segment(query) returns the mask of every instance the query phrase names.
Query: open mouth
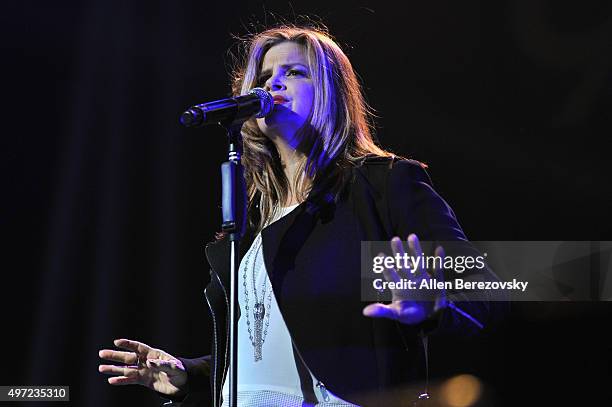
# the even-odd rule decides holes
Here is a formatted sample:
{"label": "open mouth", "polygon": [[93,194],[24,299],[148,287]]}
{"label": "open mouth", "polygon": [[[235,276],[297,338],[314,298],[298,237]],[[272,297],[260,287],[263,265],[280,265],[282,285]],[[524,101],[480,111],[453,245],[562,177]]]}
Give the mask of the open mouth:
{"label": "open mouth", "polygon": [[284,97],[280,95],[275,95],[274,97],[273,95],[274,104],[284,104],[288,102],[288,100]]}

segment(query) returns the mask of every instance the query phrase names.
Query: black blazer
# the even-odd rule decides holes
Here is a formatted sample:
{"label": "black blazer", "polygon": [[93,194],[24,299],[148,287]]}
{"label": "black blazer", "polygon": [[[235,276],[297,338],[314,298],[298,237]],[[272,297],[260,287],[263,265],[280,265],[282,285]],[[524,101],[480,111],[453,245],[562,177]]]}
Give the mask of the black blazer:
{"label": "black blazer", "polygon": [[[366,318],[361,313],[366,304],[360,300],[360,242],[367,240],[388,240],[395,235],[404,238],[415,232],[421,241],[465,241],[469,251],[469,244],[451,208],[434,190],[430,179],[420,163],[410,160],[394,160],[386,158],[369,158],[350,170],[349,182],[339,198],[326,204],[312,196],[289,214],[262,230],[264,259],[277,301],[295,345],[309,369],[332,392],[345,400],[364,406],[389,397],[393,388],[420,378],[422,345],[418,339],[419,333],[435,331],[461,331],[468,334],[477,329],[474,324],[449,309],[419,327],[409,327],[389,320]],[[225,238],[207,245],[206,254],[211,267],[211,280],[205,291],[214,326],[211,356],[195,359],[182,359],[188,371],[190,391],[182,406],[218,406],[229,357],[227,320],[229,276],[229,242]],[[485,324],[489,316],[489,303],[480,301],[464,302],[461,308]],[[241,243],[241,254],[246,253],[253,239],[253,232],[249,231]]]}

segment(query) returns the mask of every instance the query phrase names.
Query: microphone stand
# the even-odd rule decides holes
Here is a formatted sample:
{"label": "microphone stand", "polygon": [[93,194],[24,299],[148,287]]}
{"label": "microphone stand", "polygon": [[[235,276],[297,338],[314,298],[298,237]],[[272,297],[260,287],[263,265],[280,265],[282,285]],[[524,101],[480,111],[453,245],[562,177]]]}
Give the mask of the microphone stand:
{"label": "microphone stand", "polygon": [[229,335],[230,339],[229,350],[229,407],[238,407],[237,396],[238,342],[238,314],[239,310],[238,295],[238,277],[240,262],[240,241],[246,230],[246,188],[243,168],[241,162],[242,144],[241,129],[244,121],[228,121],[219,123],[226,129],[229,141],[228,152],[228,161],[221,164],[222,184],[222,231],[228,234],[230,243],[230,286]]}
{"label": "microphone stand", "polygon": [[254,116],[258,118],[267,116],[272,110],[275,104],[272,97],[264,88],[253,88],[248,94],[192,107],[181,115],[181,123],[187,127],[200,126],[216,122],[226,129],[229,143],[228,152],[228,161],[221,164],[222,186],[222,222],[221,229],[229,236],[230,248],[230,290],[229,331],[230,341],[229,348],[230,352],[229,369],[229,407],[237,407],[238,327],[238,314],[239,310],[238,295],[238,275],[240,263],[240,242],[246,230],[246,210],[247,202],[244,170],[241,164],[242,142],[241,129],[245,121]]}

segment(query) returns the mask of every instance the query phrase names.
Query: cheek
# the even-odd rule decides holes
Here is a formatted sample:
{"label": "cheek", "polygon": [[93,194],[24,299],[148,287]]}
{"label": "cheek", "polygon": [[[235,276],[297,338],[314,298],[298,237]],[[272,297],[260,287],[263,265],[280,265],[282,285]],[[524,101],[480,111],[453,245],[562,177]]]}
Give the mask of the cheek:
{"label": "cheek", "polygon": [[298,110],[300,114],[304,116],[308,116],[311,112],[313,108],[314,102],[314,88],[311,86],[305,86],[301,93],[302,97],[300,98],[300,102]]}

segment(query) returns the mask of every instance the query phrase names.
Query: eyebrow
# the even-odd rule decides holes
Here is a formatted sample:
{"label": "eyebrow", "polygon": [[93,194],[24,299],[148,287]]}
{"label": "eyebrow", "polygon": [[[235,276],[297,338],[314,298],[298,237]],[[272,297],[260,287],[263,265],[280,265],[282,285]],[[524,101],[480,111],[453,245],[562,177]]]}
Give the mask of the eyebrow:
{"label": "eyebrow", "polygon": [[[285,70],[289,69],[289,68],[294,66],[299,65],[305,68],[308,68],[308,65],[303,64],[305,63],[297,62],[292,62],[294,63],[290,63],[281,65],[281,69],[282,68]],[[268,69],[261,71],[259,75],[261,78],[261,76],[270,75],[271,73],[271,69]]]}

